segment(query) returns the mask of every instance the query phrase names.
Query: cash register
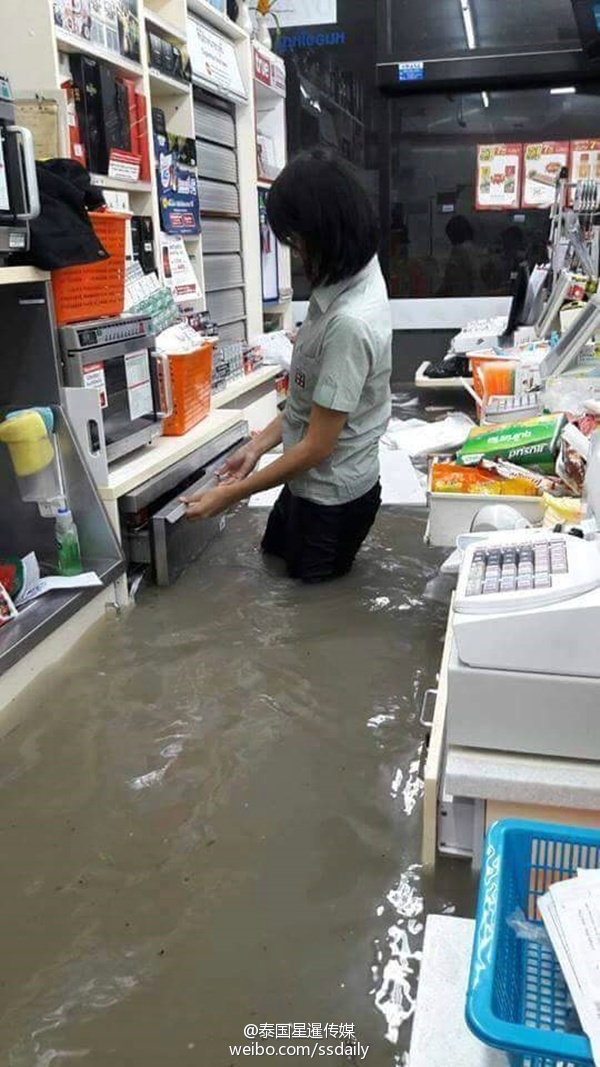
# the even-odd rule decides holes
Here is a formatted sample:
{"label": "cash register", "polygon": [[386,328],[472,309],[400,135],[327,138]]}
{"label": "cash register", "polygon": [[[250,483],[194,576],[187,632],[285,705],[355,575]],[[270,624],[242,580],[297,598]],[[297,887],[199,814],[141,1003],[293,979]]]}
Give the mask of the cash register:
{"label": "cash register", "polygon": [[465,747],[531,753],[570,758],[600,760],[600,486],[600,431],[593,440],[586,481],[588,516],[582,536],[543,530],[498,532],[468,546],[460,570],[454,606],[453,638],[448,677],[448,744]]}

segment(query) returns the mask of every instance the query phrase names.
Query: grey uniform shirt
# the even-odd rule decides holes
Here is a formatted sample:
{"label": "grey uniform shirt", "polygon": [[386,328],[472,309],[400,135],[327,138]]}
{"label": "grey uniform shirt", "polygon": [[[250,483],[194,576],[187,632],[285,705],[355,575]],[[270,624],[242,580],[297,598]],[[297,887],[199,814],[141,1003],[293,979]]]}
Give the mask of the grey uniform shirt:
{"label": "grey uniform shirt", "polygon": [[319,466],[292,479],[288,485],[292,493],[320,504],[333,505],[355,500],[370,490],[379,478],[379,440],[386,428],[391,412],[391,346],[392,330],[388,294],[376,256],[360,273],[336,285],[314,289],[310,300],[308,314],[296,340],[290,374],[290,390],[283,417],[283,443],[284,451],[301,441],[307,432],[313,403],[334,411],[348,413],[348,418],[332,455]]}

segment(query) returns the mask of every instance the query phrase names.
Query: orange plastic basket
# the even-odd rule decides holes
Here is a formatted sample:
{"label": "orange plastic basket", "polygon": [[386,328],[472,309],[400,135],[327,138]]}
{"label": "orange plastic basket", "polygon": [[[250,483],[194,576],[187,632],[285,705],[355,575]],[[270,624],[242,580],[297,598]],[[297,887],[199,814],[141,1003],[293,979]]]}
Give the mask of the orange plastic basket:
{"label": "orange plastic basket", "polygon": [[89,217],[95,232],[110,257],[95,263],[58,269],[52,272],[52,284],[57,325],[63,325],[104,316],[118,316],[123,312],[125,295],[125,259],[126,225],[129,215],[113,212],[90,212]]}
{"label": "orange plastic basket", "polygon": [[169,354],[169,360],[173,401],[173,414],[163,422],[163,433],[168,436],[182,436],[209,414],[211,403],[213,344],[207,343],[186,354]]}

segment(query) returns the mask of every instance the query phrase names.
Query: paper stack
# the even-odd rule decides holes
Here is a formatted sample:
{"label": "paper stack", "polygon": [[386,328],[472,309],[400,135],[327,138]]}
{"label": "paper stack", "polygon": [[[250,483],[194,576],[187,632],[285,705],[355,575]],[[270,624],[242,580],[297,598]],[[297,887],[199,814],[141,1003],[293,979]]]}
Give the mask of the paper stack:
{"label": "paper stack", "polygon": [[539,908],[549,937],[558,960],[583,1029],[590,1041],[595,1064],[600,1067],[600,869],[580,870],[577,877],[569,880],[556,882],[539,901]]}

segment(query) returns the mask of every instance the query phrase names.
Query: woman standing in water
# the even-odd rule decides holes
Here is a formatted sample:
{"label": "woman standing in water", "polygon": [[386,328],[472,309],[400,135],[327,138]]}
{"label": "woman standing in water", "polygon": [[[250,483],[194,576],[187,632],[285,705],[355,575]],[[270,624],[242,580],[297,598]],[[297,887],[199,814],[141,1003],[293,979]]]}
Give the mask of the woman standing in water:
{"label": "woman standing in water", "polygon": [[[214,516],[253,494],[281,485],[283,489],[270,515],[262,546],[264,553],[284,559],[289,576],[312,584],[347,575],[380,507],[379,444],[391,412],[391,320],[387,291],[377,258],[378,231],[371,203],[351,167],[339,158],[319,150],[301,155],[286,166],[271,188],[267,204],[268,219],[277,238],[299,254],[312,290],[307,317],[296,339],[290,377],[290,393],[284,411],[264,431],[233,455],[223,470],[223,484],[196,497],[185,499],[190,520]],[[261,456],[283,443],[283,455],[263,470],[252,474]]]}

